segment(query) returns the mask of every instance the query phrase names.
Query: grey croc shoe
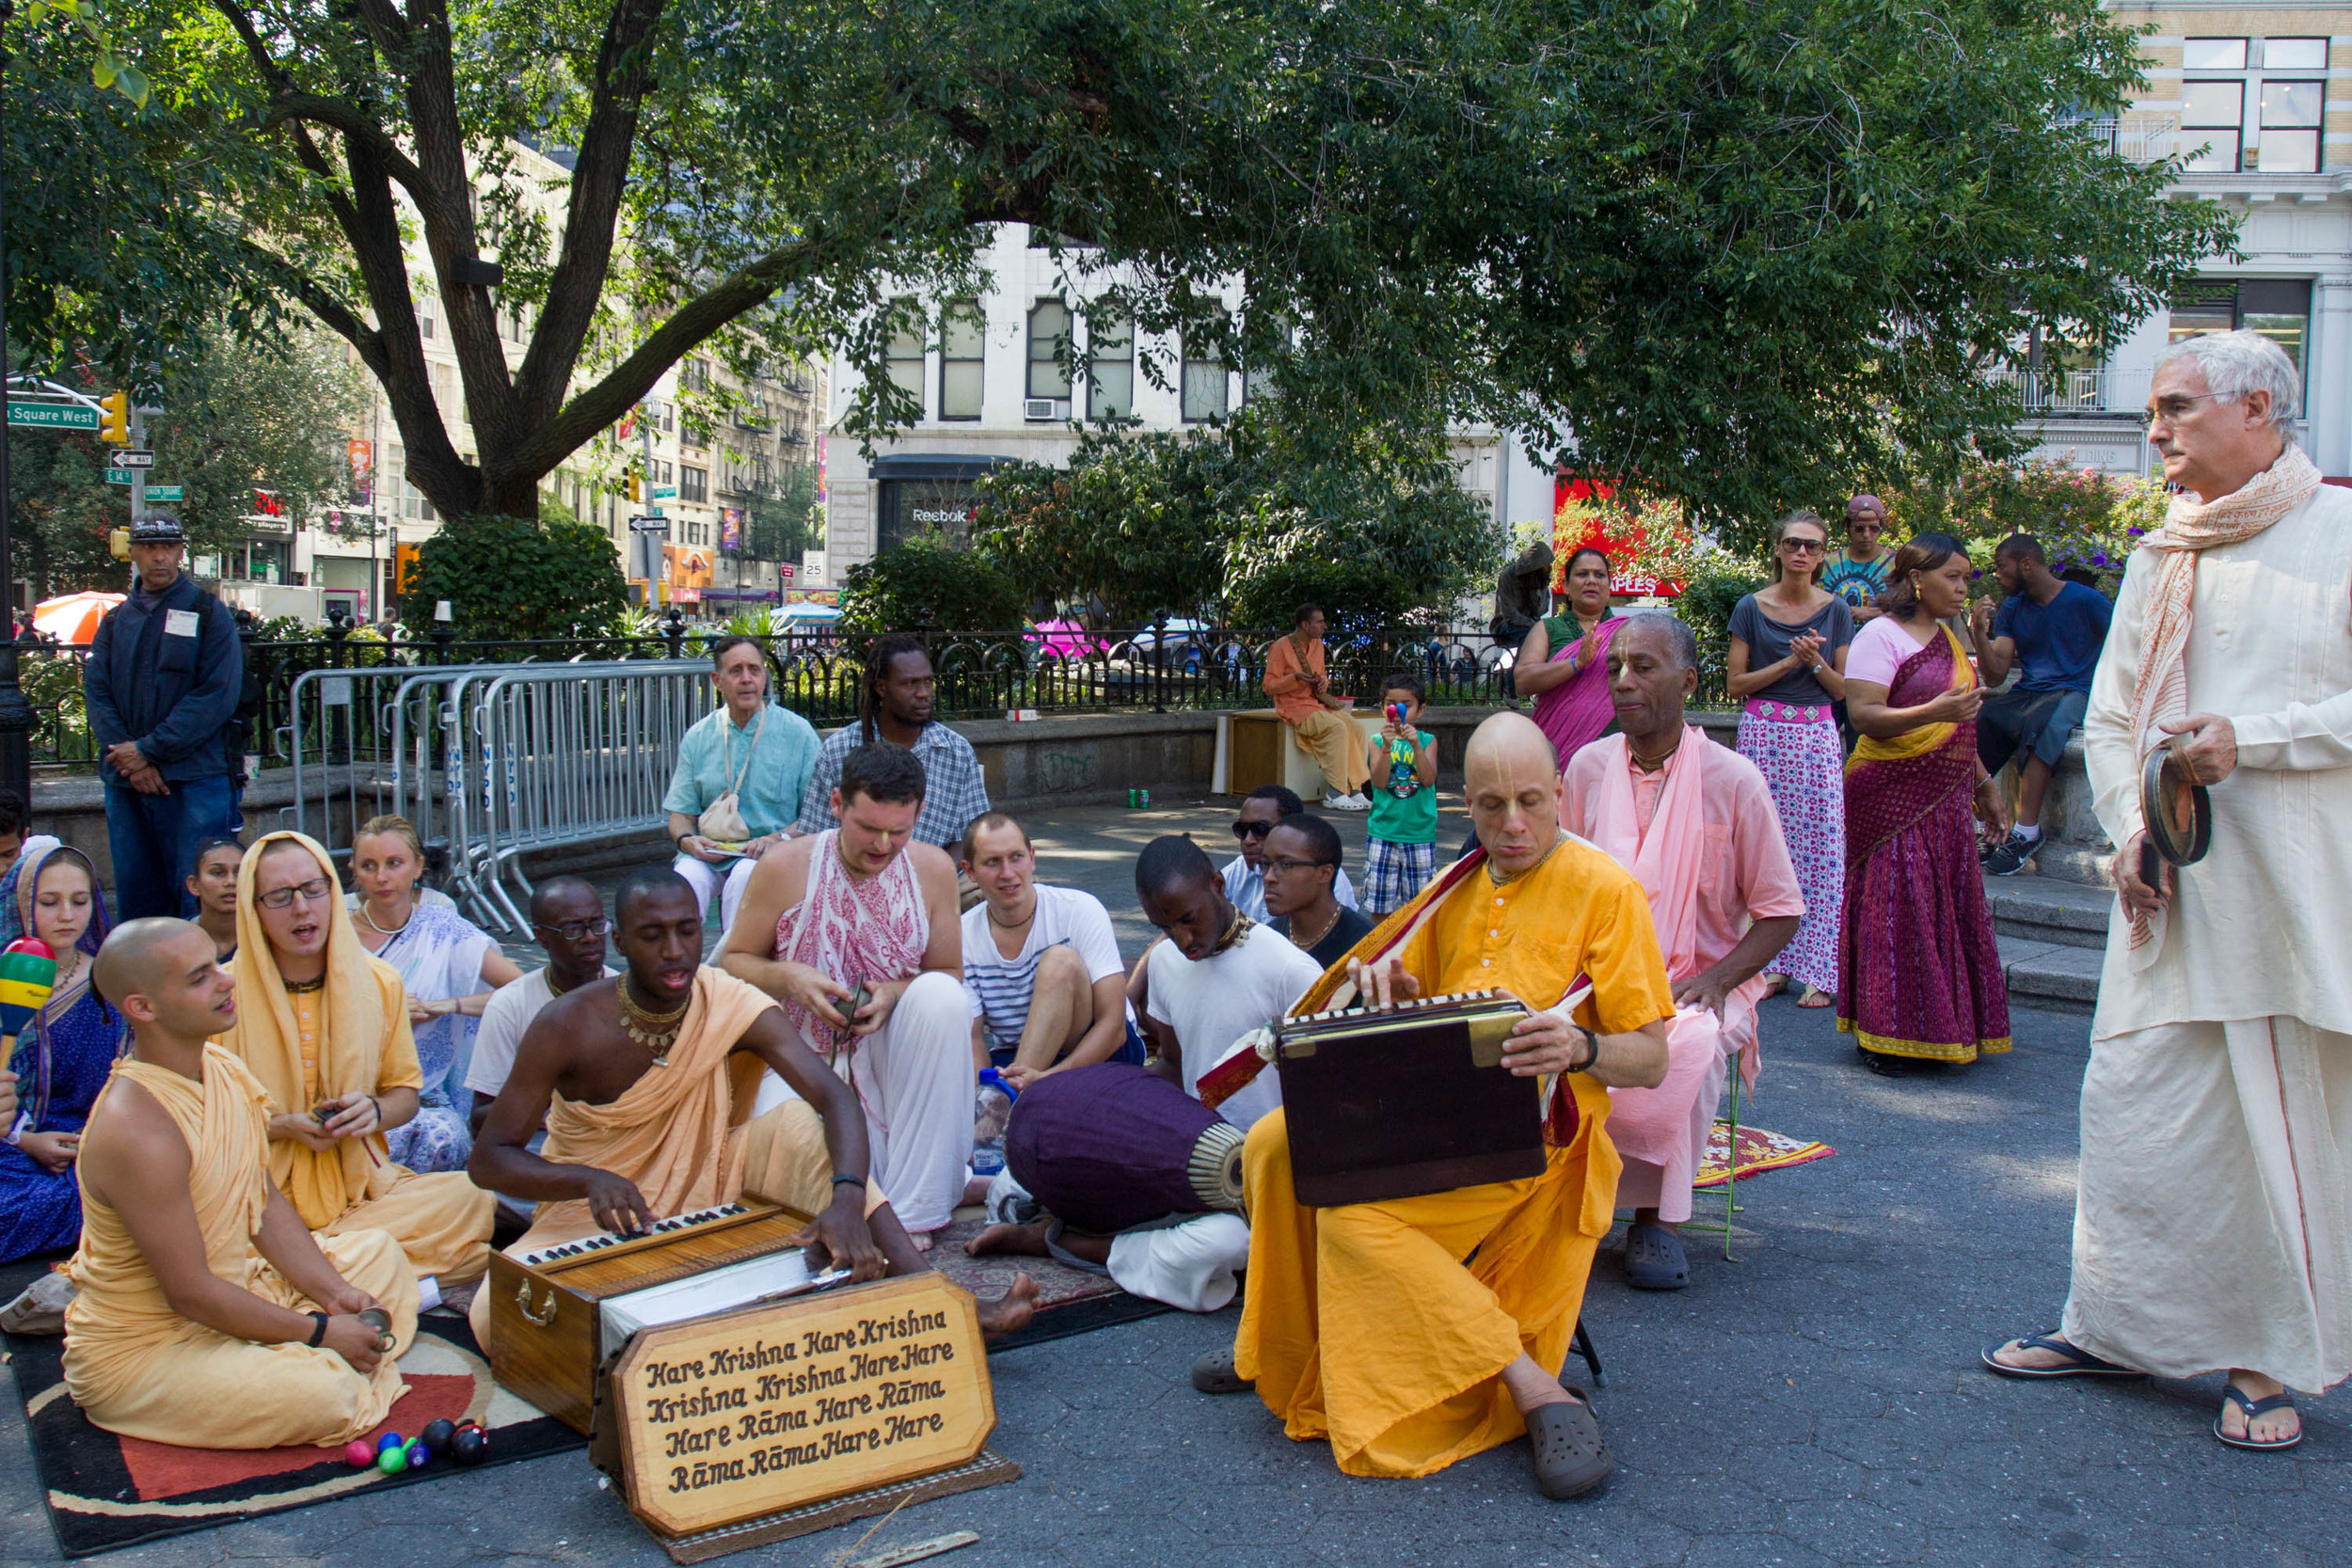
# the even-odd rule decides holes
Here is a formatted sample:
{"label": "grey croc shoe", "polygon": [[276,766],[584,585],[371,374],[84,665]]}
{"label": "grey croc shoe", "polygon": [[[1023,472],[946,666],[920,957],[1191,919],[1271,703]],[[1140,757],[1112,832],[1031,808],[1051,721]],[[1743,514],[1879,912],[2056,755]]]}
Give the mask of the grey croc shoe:
{"label": "grey croc shoe", "polygon": [[1629,1227],[1625,1243],[1625,1267],[1627,1283],[1637,1290],[1670,1291],[1685,1289],[1689,1283],[1687,1254],[1676,1231],[1663,1226],[1636,1224]]}
{"label": "grey croc shoe", "polygon": [[1254,1382],[1238,1376],[1233,1350],[1228,1348],[1202,1355],[1195,1363],[1191,1371],[1191,1381],[1196,1389],[1205,1394],[1227,1395],[1254,1391]]}
{"label": "grey croc shoe", "polygon": [[1565,1500],[1584,1496],[1603,1484],[1613,1471],[1613,1461],[1590,1407],[1579,1399],[1543,1404],[1524,1415],[1538,1487],[1548,1499]]}
{"label": "grey croc shoe", "polygon": [[0,1307],[0,1331],[25,1336],[53,1336],[64,1333],[64,1310],[79,1292],[72,1281],[62,1273],[51,1272],[40,1276],[12,1301]]}

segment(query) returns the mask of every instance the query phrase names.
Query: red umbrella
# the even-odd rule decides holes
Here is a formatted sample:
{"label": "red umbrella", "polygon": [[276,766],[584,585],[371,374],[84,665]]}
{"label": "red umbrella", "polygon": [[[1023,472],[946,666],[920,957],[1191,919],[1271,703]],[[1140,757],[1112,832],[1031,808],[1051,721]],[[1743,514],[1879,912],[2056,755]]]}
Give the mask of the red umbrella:
{"label": "red umbrella", "polygon": [[93,641],[97,627],[107,612],[126,598],[120,592],[84,591],[42,601],[34,608],[33,620],[36,630],[62,643],[86,645]]}

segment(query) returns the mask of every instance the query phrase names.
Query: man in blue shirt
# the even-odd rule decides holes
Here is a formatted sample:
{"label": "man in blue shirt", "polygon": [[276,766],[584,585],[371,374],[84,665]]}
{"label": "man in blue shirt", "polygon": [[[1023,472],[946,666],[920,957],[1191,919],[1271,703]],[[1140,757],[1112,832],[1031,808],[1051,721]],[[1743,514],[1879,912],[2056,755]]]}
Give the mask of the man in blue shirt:
{"label": "man in blue shirt", "polygon": [[194,913],[193,901],[184,890],[200,840],[231,831],[235,809],[230,767],[234,716],[243,687],[243,651],[230,612],[183,570],[186,537],[177,517],[154,513],[132,524],[130,552],[137,576],[131,594],[101,621],[85,667],[86,706],[98,750],[119,921]]}
{"label": "man in blue shirt", "polygon": [[691,886],[706,911],[714,892],[720,896],[722,929],[731,927],[754,864],[766,851],[788,836],[818,752],[818,736],[805,719],[768,700],[769,668],[760,641],[748,635],[719,638],[712,645],[713,681],[723,705],[695,722],[681,740],[674,776],[662,804],[669,815],[667,831],[678,851],[673,869]]}
{"label": "man in blue shirt", "polygon": [[1989,595],[1973,605],[1969,628],[1985,687],[1998,687],[2015,664],[2021,673],[2013,688],[1986,699],[1977,721],[1978,749],[1984,767],[1994,772],[2021,755],[2016,824],[2008,839],[1985,856],[1985,870],[1994,875],[2014,875],[2033,858],[2041,840],[2040,814],[2047,784],[2068,741],[2083,722],[2093,672],[2104,644],[2112,612],[2109,601],[2094,589],[2066,581],[2051,571],[2042,546],[2031,536],[2016,533],[1995,547],[1995,572],[2005,594],[1996,611]]}

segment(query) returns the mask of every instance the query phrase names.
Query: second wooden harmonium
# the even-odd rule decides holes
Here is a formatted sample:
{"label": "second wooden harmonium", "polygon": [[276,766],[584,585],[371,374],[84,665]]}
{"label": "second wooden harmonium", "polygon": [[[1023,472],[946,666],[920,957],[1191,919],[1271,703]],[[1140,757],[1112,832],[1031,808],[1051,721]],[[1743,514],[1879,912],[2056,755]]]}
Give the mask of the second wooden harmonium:
{"label": "second wooden harmonium", "polygon": [[493,1370],[500,1384],[585,1435],[591,1429],[596,1380],[605,1362],[643,1328],[683,1322],[764,1301],[777,1300],[848,1279],[845,1269],[812,1273],[792,1239],[806,1227],[808,1217],[774,1204],[746,1200],[662,1220],[640,1235],[596,1234],[514,1257],[493,1252],[485,1290],[491,1291]]}
{"label": "second wooden harmonium", "polygon": [[1279,1021],[1274,1027],[1274,1048],[1286,1117],[1294,1187],[1300,1202],[1314,1208],[1385,1201],[1542,1175],[1547,1165],[1539,1079],[1514,1075],[1501,1061],[1513,1027],[1531,1011],[1510,994],[1489,990],[1422,998],[1385,1009],[1352,1007]]}

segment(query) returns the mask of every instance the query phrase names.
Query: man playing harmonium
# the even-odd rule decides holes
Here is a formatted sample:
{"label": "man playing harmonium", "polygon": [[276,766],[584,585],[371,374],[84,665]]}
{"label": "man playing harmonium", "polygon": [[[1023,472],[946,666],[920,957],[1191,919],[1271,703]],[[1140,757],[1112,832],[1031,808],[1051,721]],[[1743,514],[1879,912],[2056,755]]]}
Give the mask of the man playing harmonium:
{"label": "man playing harmonium", "polygon": [[[665,867],[633,872],[616,893],[613,926],[626,969],[615,980],[587,983],[550,1003],[526,1032],[506,1084],[490,1108],[469,1165],[474,1180],[505,1196],[540,1200],[532,1229],[507,1251],[516,1256],[599,1232],[638,1233],[658,1220],[737,1201],[747,1190],[813,1216],[803,1242],[861,1280],[928,1268],[878,1184],[870,1181],[866,1122],[853,1089],[803,1045],[773,1001],[751,985],[702,964],[702,905],[686,880]],[[1024,1275],[1003,1300],[979,1306],[983,1329],[1006,1332],[1028,1319],[1036,1287]],[[772,1069],[796,1093],[764,1117],[751,1114],[761,1075]],[[471,1315],[477,1338],[493,1351],[488,1291],[477,1296]],[[538,1155],[527,1148],[543,1118],[548,1134]]]}
{"label": "man playing harmonium", "polygon": [[[948,1224],[969,1183],[977,1072],[970,1043],[971,1001],[963,983],[957,870],[944,850],[913,839],[923,811],[927,778],[918,755],[887,741],[855,748],[843,756],[829,809],[838,825],[791,839],[760,859],[718,962],[773,999],[794,1037],[850,1085],[866,1117],[874,1178],[920,1247]],[[786,1097],[783,1083],[763,1084],[758,1108],[769,1110]]]}
{"label": "man playing harmonium", "polygon": [[383,1133],[416,1117],[423,1085],[405,989],[396,970],[360,945],[326,848],[303,834],[280,831],[257,839],[239,868],[237,912],[239,944],[231,967],[242,1003],[222,1039],[268,1091],[272,1178],[309,1228],[328,1234],[356,1229],[387,1230],[400,1241],[416,1271],[425,1310],[438,1304],[443,1288],[476,1279],[486,1267],[496,1200],[459,1172],[416,1173],[389,1160]]}
{"label": "man playing harmonium", "polygon": [[[1675,1008],[1640,885],[1613,861],[1559,828],[1559,764],[1544,734],[1522,715],[1498,714],[1479,725],[1465,754],[1466,790],[1480,845],[1361,942],[1343,972],[1365,1004],[1382,1007],[1421,996],[1501,988],[1533,1009],[1555,1008],[1584,981],[1592,990],[1572,1015],[1538,1009],[1517,1022],[1502,1066],[1549,1087],[1543,1175],[1397,1200],[1311,1210],[1295,1196],[1285,1107],[1260,1118],[1248,1138],[1244,1170],[1252,1237],[1244,1312],[1234,1348],[1201,1359],[1192,1376],[1205,1393],[1256,1391],[1295,1441],[1327,1437],[1341,1470],[1353,1475],[1419,1477],[1527,1433],[1543,1495],[1569,1498],[1600,1485],[1613,1465],[1589,1408],[1558,1382],[1597,1243],[1611,1228],[1619,1161],[1603,1129],[1610,1086],[1656,1086],[1666,1073],[1665,1022]],[[1334,971],[1293,1008],[1294,1017],[1325,1008],[1342,980]]]}
{"label": "man playing harmonium", "polygon": [[84,1230],[70,1274],[78,1292],[66,1309],[65,1381],[72,1398],[93,1423],[118,1433],[184,1446],[234,1449],[348,1442],[380,1424],[405,1388],[394,1363],[414,1333],[419,1288],[398,1241],[386,1231],[356,1227],[315,1238],[271,1180],[267,1090],[235,1055],[206,1038],[235,1021],[236,985],[217,965],[214,941],[199,927],[174,918],[130,921],[112,932],[97,956],[92,983],[130,1023],[134,1049],[118,1063],[87,1122],[79,1160]]}
{"label": "man playing harmonium", "polygon": [[1643,882],[1678,1008],[1668,1028],[1669,1068],[1661,1086],[1613,1090],[1609,1132],[1625,1164],[1617,1202],[1635,1211],[1626,1243],[1627,1282],[1640,1289],[1681,1289],[1688,1283],[1687,1258],[1674,1227],[1692,1214],[1692,1188],[1733,1055],[1752,1085],[1758,1057],[1756,1004],[1765,992],[1762,971],[1795,934],[1805,908],[1767,783],[1753,762],[1685,722],[1685,704],[1699,680],[1697,641],[1686,624],[1663,613],[1632,616],[1606,655],[1618,733],[1585,745],[1565,769],[1562,825],[1603,849]]}

